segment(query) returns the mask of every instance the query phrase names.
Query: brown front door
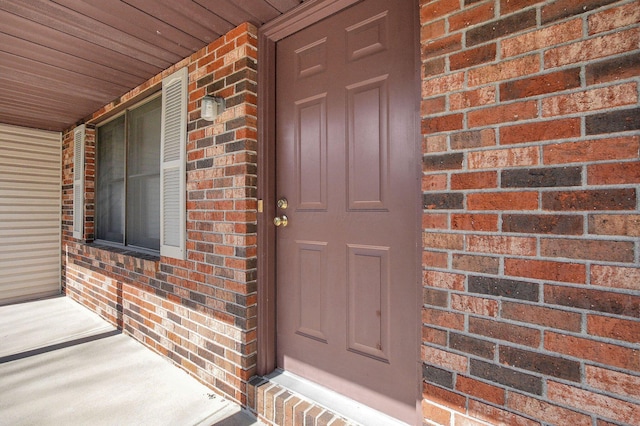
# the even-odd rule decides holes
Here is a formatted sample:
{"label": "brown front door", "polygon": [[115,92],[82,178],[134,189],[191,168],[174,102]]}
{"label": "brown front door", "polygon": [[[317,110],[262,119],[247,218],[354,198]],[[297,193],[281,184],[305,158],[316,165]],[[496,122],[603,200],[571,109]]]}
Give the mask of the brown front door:
{"label": "brown front door", "polygon": [[276,195],[288,203],[276,211],[289,219],[277,232],[277,366],[319,383],[408,422],[414,423],[418,388],[418,322],[417,243],[418,187],[416,130],[418,89],[414,65],[414,1],[367,0],[277,42]]}

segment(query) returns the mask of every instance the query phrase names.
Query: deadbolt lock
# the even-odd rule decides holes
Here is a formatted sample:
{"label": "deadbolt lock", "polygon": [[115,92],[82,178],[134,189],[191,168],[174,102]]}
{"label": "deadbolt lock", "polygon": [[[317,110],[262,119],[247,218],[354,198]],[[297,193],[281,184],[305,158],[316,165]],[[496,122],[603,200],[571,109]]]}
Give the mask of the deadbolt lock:
{"label": "deadbolt lock", "polygon": [[283,197],[284,198],[280,198],[277,202],[277,206],[278,208],[283,210],[288,208],[288,203],[287,199]]}
{"label": "deadbolt lock", "polygon": [[274,225],[277,227],[286,227],[288,224],[288,219],[286,215],[283,215],[279,217],[275,217],[273,220]]}

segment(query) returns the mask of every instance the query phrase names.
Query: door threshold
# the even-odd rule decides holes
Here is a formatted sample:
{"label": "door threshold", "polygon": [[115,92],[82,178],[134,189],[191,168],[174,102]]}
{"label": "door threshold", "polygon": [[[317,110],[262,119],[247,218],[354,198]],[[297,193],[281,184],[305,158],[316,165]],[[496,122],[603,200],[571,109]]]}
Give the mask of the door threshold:
{"label": "door threshold", "polygon": [[[256,378],[250,382],[250,389],[249,406],[261,420],[277,425],[288,424],[292,425],[313,424],[338,425],[374,425],[407,426],[407,424],[390,416],[329,389],[286,371],[278,369],[266,376]],[[317,422],[309,421],[312,419],[318,420]]]}

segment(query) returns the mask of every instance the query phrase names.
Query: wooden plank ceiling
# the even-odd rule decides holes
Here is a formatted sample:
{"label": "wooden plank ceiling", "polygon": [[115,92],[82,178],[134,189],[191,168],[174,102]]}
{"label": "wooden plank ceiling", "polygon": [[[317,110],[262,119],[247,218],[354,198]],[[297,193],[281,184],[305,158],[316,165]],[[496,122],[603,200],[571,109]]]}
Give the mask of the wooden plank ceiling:
{"label": "wooden plank ceiling", "polygon": [[258,27],[300,4],[304,0],[0,0],[0,123],[50,130],[60,131],[85,117],[180,60],[205,46],[239,24],[249,21]]}

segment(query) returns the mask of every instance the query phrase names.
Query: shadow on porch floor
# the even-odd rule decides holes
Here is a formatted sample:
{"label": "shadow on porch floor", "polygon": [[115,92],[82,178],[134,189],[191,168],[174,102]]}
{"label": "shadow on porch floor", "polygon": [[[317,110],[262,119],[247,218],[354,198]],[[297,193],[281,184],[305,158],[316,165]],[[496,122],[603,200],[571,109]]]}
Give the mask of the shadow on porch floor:
{"label": "shadow on porch floor", "polygon": [[0,425],[192,425],[207,426],[212,425],[237,426],[260,425],[251,415],[241,410],[239,406],[222,398],[163,358],[117,330],[99,317],[66,297],[60,297],[0,307],[0,414]]}

